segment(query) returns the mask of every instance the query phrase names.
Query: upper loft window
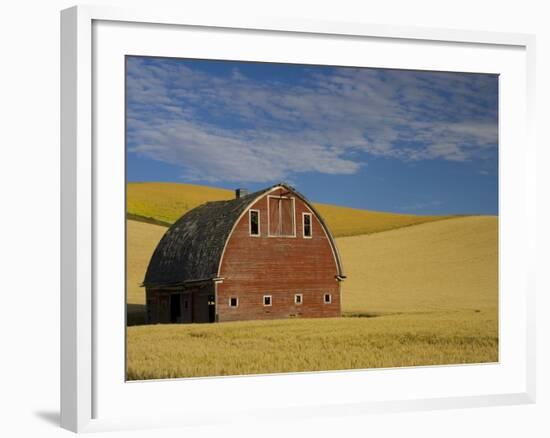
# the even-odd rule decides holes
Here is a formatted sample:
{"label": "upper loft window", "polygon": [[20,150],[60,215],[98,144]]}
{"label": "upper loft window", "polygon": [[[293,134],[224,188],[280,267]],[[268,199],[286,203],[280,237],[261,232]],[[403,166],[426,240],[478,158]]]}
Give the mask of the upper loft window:
{"label": "upper loft window", "polygon": [[268,210],[269,214],[268,218],[269,228],[269,236],[288,237],[296,237],[295,216],[295,199],[293,198],[282,196],[268,196]]}
{"label": "upper loft window", "polygon": [[259,210],[250,210],[249,213],[249,230],[250,236],[260,236],[260,214]]}
{"label": "upper loft window", "polygon": [[310,213],[303,213],[303,237],[306,238],[312,238],[312,214]]}

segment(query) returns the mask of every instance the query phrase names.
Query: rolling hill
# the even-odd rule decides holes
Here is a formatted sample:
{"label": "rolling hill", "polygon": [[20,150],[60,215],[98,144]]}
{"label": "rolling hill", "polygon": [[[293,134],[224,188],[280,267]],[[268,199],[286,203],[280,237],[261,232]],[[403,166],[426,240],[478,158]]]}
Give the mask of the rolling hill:
{"label": "rolling hill", "polygon": [[[187,211],[205,202],[232,199],[235,194],[230,190],[187,184],[153,182],[127,183],[127,208],[128,218],[167,226],[174,222]],[[451,216],[426,216],[399,214],[358,209],[322,204],[314,204],[327,223],[331,231],[335,237],[369,234],[407,226],[449,218]]]}
{"label": "rolling hill", "polygon": [[343,282],[343,312],[375,314],[447,311],[459,312],[486,311],[495,313],[498,305],[498,218],[493,216],[471,216],[430,223],[369,235],[338,238],[337,244],[343,260],[345,274],[349,277]]}

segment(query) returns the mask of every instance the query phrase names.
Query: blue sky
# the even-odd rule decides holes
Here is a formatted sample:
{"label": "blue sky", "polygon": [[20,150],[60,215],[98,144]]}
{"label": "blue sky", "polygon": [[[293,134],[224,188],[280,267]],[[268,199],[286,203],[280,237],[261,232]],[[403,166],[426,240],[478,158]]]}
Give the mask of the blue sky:
{"label": "blue sky", "polygon": [[419,214],[498,214],[498,77],[494,75],[221,61],[127,57],[127,181],[168,181],[228,188],[245,187],[253,191],[281,181],[289,182],[312,201],[367,209]]}

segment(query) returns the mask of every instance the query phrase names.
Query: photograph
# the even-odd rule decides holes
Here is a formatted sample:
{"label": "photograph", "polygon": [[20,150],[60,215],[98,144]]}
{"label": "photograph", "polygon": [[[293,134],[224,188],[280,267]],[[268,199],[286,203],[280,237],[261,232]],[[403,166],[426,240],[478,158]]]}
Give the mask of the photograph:
{"label": "photograph", "polygon": [[125,55],[125,145],[126,281],[126,321],[126,379],[130,381],[429,366],[499,363],[499,74],[411,70],[356,66],[321,65]]}

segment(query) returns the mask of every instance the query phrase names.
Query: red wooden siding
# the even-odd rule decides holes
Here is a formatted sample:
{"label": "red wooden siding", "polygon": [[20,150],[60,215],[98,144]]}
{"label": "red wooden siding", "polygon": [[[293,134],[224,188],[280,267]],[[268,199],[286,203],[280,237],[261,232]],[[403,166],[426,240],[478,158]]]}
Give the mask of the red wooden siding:
{"label": "red wooden siding", "polygon": [[[250,206],[238,222],[227,243],[219,274],[225,280],[217,286],[216,308],[219,321],[297,317],[324,317],[340,315],[340,290],[339,283],[335,278],[338,273],[336,261],[329,241],[314,213],[311,220],[312,238],[303,238],[303,212],[311,212],[305,203],[284,189],[277,189]],[[249,232],[249,209],[260,210],[260,237],[250,237]],[[272,306],[264,306],[263,295],[272,295]],[[238,307],[234,308],[229,306],[230,297],[237,297],[239,301]],[[323,296],[327,293],[331,294],[331,304],[325,304]],[[302,304],[295,304],[295,294],[302,294]],[[284,195],[294,199],[271,197]],[[293,204],[295,208],[294,217],[291,216]]]}

